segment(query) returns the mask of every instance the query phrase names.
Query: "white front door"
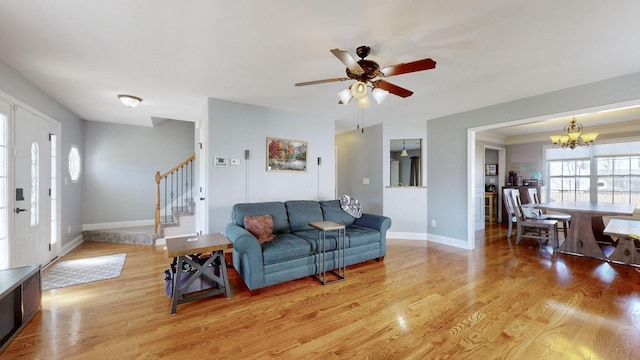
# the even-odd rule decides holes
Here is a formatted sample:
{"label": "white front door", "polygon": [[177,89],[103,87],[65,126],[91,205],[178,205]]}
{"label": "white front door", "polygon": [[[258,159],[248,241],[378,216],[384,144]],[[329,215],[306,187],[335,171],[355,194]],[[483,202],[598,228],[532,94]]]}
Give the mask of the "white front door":
{"label": "white front door", "polygon": [[51,195],[55,190],[51,185],[56,183],[52,179],[52,155],[56,155],[52,150],[51,135],[55,136],[56,126],[49,121],[37,116],[26,110],[18,107],[15,112],[14,139],[15,152],[14,163],[14,190],[13,194],[14,206],[12,210],[14,222],[14,234],[10,238],[10,267],[29,265],[45,265],[59,255],[59,246],[52,246],[52,242],[57,240],[52,235],[52,200]]}
{"label": "white front door", "polygon": [[9,191],[10,187],[9,168],[9,156],[11,152],[9,145],[9,121],[11,113],[11,104],[0,100],[0,270],[5,269],[9,267],[9,241],[8,243],[11,222],[9,220],[12,216],[12,203]]}

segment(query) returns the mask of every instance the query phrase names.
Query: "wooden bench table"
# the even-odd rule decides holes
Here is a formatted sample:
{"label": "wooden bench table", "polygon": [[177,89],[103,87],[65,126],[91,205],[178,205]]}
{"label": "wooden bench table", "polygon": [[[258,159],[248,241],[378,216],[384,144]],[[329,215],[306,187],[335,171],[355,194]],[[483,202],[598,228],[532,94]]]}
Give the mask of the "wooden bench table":
{"label": "wooden bench table", "polygon": [[613,262],[632,265],[640,265],[633,237],[630,236],[631,234],[640,235],[640,220],[619,219],[615,218],[610,220],[605,229],[604,234],[618,237],[618,243],[615,250],[608,258],[608,260]]}
{"label": "wooden bench table", "polygon": [[[173,289],[171,314],[175,316],[177,305],[179,304],[224,293],[228,299],[232,298],[228,279],[224,250],[233,248],[233,244],[221,233],[210,234],[166,239],[167,251],[168,258],[177,258],[176,274],[173,277]],[[206,291],[199,292],[193,295],[189,295],[188,290],[191,285],[197,278],[203,276],[207,276],[219,286]],[[180,280],[183,267],[186,263],[197,270],[189,281],[180,288]],[[197,261],[192,260],[188,255],[200,254],[203,253],[211,253],[211,255],[204,264],[200,265]],[[220,271],[219,276],[205,271],[206,268],[211,266],[219,266]]]}

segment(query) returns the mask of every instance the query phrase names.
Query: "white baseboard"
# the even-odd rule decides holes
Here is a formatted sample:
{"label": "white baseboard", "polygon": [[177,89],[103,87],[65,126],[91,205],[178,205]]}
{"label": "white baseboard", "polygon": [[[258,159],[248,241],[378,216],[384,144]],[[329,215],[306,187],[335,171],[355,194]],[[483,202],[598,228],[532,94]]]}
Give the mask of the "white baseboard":
{"label": "white baseboard", "polygon": [[127,221],[121,222],[102,223],[88,224],[82,224],[82,231],[103,230],[119,228],[133,227],[144,226],[150,226],[155,225],[155,220],[150,220]]}
{"label": "white baseboard", "polygon": [[472,250],[470,249],[469,249],[467,241],[465,241],[448,237],[440,236],[441,235],[428,234],[429,241],[431,241],[439,244],[452,246],[458,248],[469,250]]}
{"label": "white baseboard", "polygon": [[397,239],[410,240],[428,240],[427,238],[427,234],[425,233],[419,233],[399,232],[388,232],[387,234],[387,238]]}
{"label": "white baseboard", "polygon": [[62,245],[60,257],[64,256],[78,246],[83,243],[83,236],[79,235],[71,241],[63,246]]}
{"label": "white baseboard", "polygon": [[387,232],[387,240],[393,239],[412,240],[424,241],[428,241],[444,245],[446,245],[469,250],[468,246],[466,241],[464,241],[452,238],[426,233],[415,233],[393,232]]}

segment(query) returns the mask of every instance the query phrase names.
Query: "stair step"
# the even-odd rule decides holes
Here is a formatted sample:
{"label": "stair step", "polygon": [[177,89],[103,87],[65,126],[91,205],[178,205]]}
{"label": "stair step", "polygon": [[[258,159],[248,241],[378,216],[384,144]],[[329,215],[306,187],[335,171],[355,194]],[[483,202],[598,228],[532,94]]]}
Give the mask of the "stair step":
{"label": "stair step", "polygon": [[154,232],[154,225],[149,226],[145,226],[131,227],[111,229],[99,230],[83,231],[83,240],[86,241],[113,243],[120,243],[142,245],[155,245],[155,242],[158,237]]}

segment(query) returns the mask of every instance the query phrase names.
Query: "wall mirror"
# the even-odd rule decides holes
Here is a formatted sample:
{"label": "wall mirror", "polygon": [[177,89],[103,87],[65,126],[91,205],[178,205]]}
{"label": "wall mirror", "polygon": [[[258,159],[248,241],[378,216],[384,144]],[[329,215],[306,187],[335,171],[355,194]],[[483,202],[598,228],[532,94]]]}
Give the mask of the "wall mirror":
{"label": "wall mirror", "polygon": [[415,186],[422,186],[422,139],[392,139],[390,142],[390,186],[394,187]]}

